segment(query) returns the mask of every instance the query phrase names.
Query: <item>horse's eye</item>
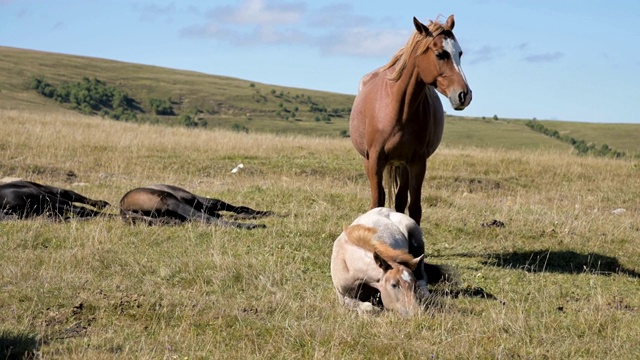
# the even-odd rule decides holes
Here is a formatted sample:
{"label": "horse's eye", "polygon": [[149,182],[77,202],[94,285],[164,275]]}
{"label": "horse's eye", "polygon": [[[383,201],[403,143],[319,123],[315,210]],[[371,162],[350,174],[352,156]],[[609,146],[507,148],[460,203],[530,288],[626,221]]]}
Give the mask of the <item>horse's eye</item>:
{"label": "horse's eye", "polygon": [[441,52],[436,54],[436,57],[440,60],[446,60],[450,58],[450,53],[447,51],[441,51]]}
{"label": "horse's eye", "polygon": [[399,287],[398,283],[391,283],[391,287],[394,289],[398,288]]}

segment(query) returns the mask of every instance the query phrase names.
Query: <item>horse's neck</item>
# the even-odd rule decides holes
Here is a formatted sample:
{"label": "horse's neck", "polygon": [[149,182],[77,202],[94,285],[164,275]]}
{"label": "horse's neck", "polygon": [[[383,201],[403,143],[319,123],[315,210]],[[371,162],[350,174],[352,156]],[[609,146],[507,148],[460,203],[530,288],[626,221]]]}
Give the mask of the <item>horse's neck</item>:
{"label": "horse's neck", "polygon": [[392,91],[395,98],[400,100],[400,103],[404,108],[403,112],[406,114],[414,109],[416,105],[425,100],[425,92],[429,85],[424,82],[421,78],[415,62],[415,57],[411,56],[413,60],[409,61],[401,77],[394,83]]}

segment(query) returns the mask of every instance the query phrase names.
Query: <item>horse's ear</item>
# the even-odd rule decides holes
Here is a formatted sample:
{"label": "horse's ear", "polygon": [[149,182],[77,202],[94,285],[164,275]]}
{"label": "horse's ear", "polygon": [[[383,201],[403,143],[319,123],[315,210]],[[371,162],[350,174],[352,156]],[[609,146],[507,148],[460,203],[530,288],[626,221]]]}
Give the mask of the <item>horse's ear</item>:
{"label": "horse's ear", "polygon": [[454,16],[452,13],[447,19],[444,25],[444,28],[450,31],[453,31],[455,24]]}
{"label": "horse's ear", "polygon": [[376,252],[373,253],[374,259],[374,260],[379,267],[385,272],[386,272],[393,268],[392,267],[389,262],[388,262],[384,259]]}
{"label": "horse's ear", "polygon": [[415,17],[413,17],[413,21],[415,29],[421,34],[425,36],[429,36],[432,34],[431,33],[427,26],[422,23]]}

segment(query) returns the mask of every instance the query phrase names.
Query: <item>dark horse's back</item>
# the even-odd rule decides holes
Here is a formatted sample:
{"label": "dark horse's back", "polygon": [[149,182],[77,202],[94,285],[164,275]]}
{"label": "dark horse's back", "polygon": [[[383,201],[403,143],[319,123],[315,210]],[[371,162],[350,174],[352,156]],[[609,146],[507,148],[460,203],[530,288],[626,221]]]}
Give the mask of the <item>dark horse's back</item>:
{"label": "dark horse's back", "polygon": [[[100,211],[110,204],[103,200],[96,200],[88,198],[72,190],[51,186],[23,180],[0,184],[0,210],[5,218],[14,217],[22,218],[43,215],[53,216],[66,219],[72,214],[77,217],[92,217],[104,214]],[[84,204],[95,208],[95,210],[84,206],[78,206],[74,203]]]}

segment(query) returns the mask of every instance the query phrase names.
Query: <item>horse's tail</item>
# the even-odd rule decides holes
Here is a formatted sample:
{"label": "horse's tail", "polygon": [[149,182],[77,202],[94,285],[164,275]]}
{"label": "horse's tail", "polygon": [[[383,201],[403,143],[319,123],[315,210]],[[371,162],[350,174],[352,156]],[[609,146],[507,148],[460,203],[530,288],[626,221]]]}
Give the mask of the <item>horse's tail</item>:
{"label": "horse's tail", "polygon": [[383,177],[384,187],[386,191],[389,207],[392,208],[395,203],[395,195],[397,191],[399,184],[400,178],[401,166],[388,164],[385,169],[385,173]]}

